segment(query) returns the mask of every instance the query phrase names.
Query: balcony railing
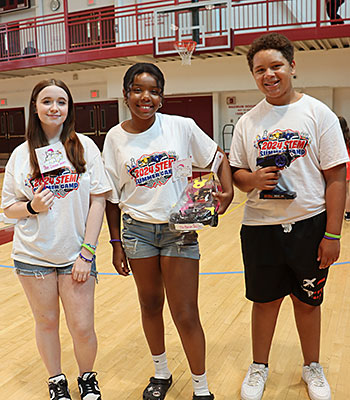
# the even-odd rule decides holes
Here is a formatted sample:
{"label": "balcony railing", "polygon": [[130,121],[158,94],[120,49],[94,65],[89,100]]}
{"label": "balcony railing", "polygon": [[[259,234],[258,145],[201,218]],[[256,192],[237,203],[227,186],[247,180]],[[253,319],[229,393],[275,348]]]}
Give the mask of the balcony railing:
{"label": "balcony railing", "polygon": [[[8,70],[11,63],[13,68],[29,67],[35,64],[33,58],[46,58],[45,65],[49,64],[70,62],[69,55],[95,50],[114,49],[113,53],[109,52],[105,58],[123,56],[127,54],[133,55],[134,50],[138,55],[144,45],[144,54],[151,51],[154,34],[154,24],[164,25],[166,30],[170,28],[165,25],[170,22],[165,18],[158,17],[158,21],[154,21],[154,10],[186,3],[175,0],[163,0],[146,3],[119,7],[105,7],[101,9],[91,9],[73,13],[63,13],[9,22],[0,24],[0,70]],[[219,32],[233,30],[236,44],[247,34],[272,30],[292,30],[298,28],[300,41],[302,37],[302,29],[313,28],[314,36],[326,28],[333,35],[343,22],[343,32],[346,27],[350,37],[350,5],[347,1],[341,7],[342,20],[336,19],[330,21],[325,0],[232,0],[230,7],[232,27],[225,26],[225,18],[212,18],[211,28],[212,32]],[[121,50],[129,48],[129,54]],[[51,62],[47,57],[54,56]],[[72,62],[79,60],[76,56]],[[31,62],[25,62],[29,57]],[[100,53],[100,58],[105,57]]]}

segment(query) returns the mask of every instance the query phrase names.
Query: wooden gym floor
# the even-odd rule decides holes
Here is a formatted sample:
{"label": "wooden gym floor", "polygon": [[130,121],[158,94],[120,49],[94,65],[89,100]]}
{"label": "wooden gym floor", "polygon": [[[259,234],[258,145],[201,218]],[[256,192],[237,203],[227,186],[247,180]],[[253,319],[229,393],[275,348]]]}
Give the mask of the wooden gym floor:
{"label": "wooden gym floor", "polygon": [[[235,198],[227,213],[221,217],[218,228],[206,228],[199,232],[201,252],[200,303],[201,316],[207,339],[207,369],[210,388],[217,400],[239,400],[240,386],[251,360],[250,331],[250,315],[251,303],[244,298],[243,266],[240,249],[239,232],[245,196],[237,190]],[[95,366],[104,400],[137,400],[142,398],[142,392],[153,372],[153,366],[141,328],[139,308],[133,278],[116,276],[110,261],[111,254],[106,223],[104,223],[97,253],[98,268],[100,272],[99,283],[96,289],[96,329],[99,341],[99,348]],[[36,349],[33,319],[23,291],[11,268],[13,264],[10,255],[12,242],[0,245],[0,357],[1,361],[0,398],[10,400],[41,400],[49,398],[46,385],[47,374]],[[350,391],[350,278],[349,270],[350,254],[350,223],[344,223],[341,258],[331,269],[326,289],[322,325],[321,361],[332,390],[333,400],[348,400]],[[286,298],[281,309],[270,358],[270,373],[263,400],[308,400],[306,388],[301,379],[302,357],[292,312],[290,299]],[[167,352],[174,383],[167,396],[167,400],[192,400],[192,386],[188,366],[176,331],[166,307],[165,312]],[[63,368],[69,380],[73,399],[78,400],[79,395],[76,383],[77,367],[74,359],[71,340],[62,317],[61,331]],[[0,222],[0,229],[7,227]],[[0,173],[0,189],[3,177]]]}

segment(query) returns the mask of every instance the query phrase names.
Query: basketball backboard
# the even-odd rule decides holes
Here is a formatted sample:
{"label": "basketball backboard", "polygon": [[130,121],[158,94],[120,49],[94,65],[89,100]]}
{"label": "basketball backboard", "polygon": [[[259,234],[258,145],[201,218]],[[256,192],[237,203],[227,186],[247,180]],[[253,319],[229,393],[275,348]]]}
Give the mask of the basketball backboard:
{"label": "basketball backboard", "polygon": [[231,7],[231,2],[228,0],[221,0],[217,1],[202,1],[193,3],[189,3],[155,9],[154,14],[154,56],[159,57],[175,55],[177,54],[174,46],[175,42],[180,41],[193,40],[197,42],[195,53],[228,50],[233,50],[233,39],[231,19],[232,12]]}

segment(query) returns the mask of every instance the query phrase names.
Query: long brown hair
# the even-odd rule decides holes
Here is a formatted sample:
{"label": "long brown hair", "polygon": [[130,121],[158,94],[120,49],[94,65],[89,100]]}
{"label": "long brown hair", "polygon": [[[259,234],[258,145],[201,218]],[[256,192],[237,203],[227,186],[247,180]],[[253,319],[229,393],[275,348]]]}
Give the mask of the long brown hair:
{"label": "long brown hair", "polygon": [[29,116],[26,134],[26,138],[28,142],[30,155],[30,164],[32,168],[32,173],[34,178],[39,178],[41,175],[40,170],[35,151],[35,149],[49,144],[45,134],[42,128],[41,122],[36,111],[36,103],[38,95],[43,89],[49,86],[56,86],[62,88],[66,93],[68,97],[68,112],[67,117],[63,124],[63,128],[60,137],[60,139],[64,146],[69,160],[72,164],[77,172],[82,173],[86,171],[85,166],[86,162],[84,158],[84,149],[75,132],[75,115],[72,96],[69,89],[64,82],[54,79],[40,81],[34,88],[31,95],[29,107]]}

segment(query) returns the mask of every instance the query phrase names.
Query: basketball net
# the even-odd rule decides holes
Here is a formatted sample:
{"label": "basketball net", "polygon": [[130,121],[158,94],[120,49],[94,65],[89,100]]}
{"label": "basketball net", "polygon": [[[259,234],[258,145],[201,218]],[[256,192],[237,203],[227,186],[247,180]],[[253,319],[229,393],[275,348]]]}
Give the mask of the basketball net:
{"label": "basketball net", "polygon": [[191,57],[195,49],[197,44],[195,41],[191,40],[184,40],[180,41],[175,41],[174,46],[180,56],[182,61],[182,65],[191,65]]}

